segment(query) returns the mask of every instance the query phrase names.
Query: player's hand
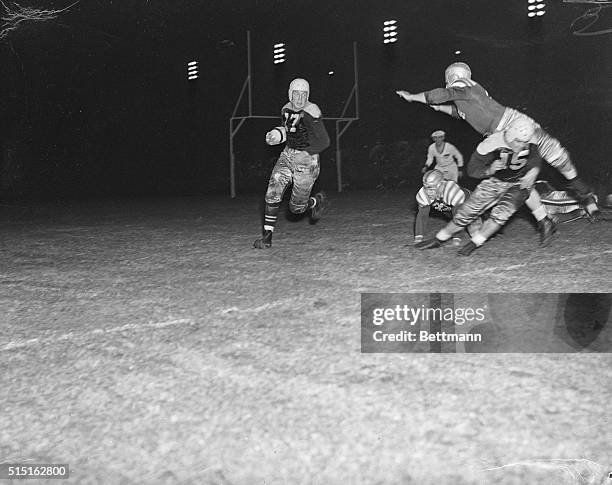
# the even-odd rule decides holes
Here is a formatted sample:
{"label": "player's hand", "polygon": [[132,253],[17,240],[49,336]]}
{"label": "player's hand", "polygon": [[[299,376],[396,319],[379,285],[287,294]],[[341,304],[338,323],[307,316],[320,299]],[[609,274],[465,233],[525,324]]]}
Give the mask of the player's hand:
{"label": "player's hand", "polygon": [[463,172],[462,170],[458,170],[458,178],[462,178],[463,176]]}
{"label": "player's hand", "polygon": [[412,102],[413,100],[412,96],[409,92],[402,90],[395,91],[400,97],[409,102]]}
{"label": "player's hand", "polygon": [[429,169],[428,167],[424,166],[421,170],[421,172],[422,174],[426,173]]}
{"label": "player's hand", "polygon": [[520,185],[521,189],[530,189],[534,184],[537,178],[537,176],[539,172],[537,168],[532,168],[522,177],[520,181]]}
{"label": "player's hand", "polygon": [[495,160],[490,166],[488,170],[489,175],[491,175],[495,173],[500,170],[504,169],[506,166],[505,162],[501,160]]}

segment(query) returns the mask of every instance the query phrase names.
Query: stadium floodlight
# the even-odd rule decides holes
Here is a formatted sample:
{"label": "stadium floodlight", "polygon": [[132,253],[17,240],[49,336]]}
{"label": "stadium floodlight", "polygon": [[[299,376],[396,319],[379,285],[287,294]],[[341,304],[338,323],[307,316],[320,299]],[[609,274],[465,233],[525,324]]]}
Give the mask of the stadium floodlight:
{"label": "stadium floodlight", "polygon": [[383,22],[383,43],[388,44],[393,43],[397,41],[398,31],[398,21],[394,19],[390,19]]}
{"label": "stadium floodlight", "polygon": [[274,64],[278,64],[282,63],[286,61],[285,47],[285,43],[276,43],[275,45],[274,43],[273,54],[273,60]]}
{"label": "stadium floodlight", "polygon": [[187,64],[187,77],[189,81],[192,81],[198,78],[198,61],[189,61]]}
{"label": "stadium floodlight", "polygon": [[542,17],[545,13],[545,8],[546,4],[545,4],[544,0],[527,0],[528,5],[527,10],[528,11],[527,15],[529,18]]}

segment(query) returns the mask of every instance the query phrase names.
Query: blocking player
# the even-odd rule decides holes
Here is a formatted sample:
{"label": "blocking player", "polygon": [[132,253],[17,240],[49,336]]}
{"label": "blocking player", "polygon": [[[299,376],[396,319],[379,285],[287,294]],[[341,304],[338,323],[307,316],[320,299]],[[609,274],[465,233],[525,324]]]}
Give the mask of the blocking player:
{"label": "blocking player", "polygon": [[471,177],[480,178],[488,177],[481,181],[474,191],[458,209],[451,221],[437,233],[435,238],[420,243],[415,246],[420,249],[431,249],[439,247],[451,238],[456,233],[472,222],[485,211],[491,207],[490,215],[479,230],[472,234],[471,240],[459,250],[458,255],[468,256],[501,228],[528,198],[541,166],[541,158],[536,144],[530,142],[533,138],[535,126],[529,118],[516,118],[502,131],[491,135],[478,145],[468,164],[468,173]]}
{"label": "blocking player", "polygon": [[288,91],[289,102],[281,109],[282,125],[275,127],[266,134],[266,144],[271,145],[286,144],[272,171],[265,197],[264,222],[261,237],[254,242],[254,248],[270,248],[282,198],[287,186],[293,184],[289,206],[290,211],[295,214],[303,214],[308,210],[312,222],[319,221],[326,207],[328,201],[322,191],[311,197],[311,191],[320,171],[319,153],[329,146],[330,140],[321,117],[322,113],[317,105],[309,101],[310,86],[305,79],[298,78],[291,81]]}
{"label": "blocking player", "polygon": [[[445,132],[441,130],[437,130],[430,135],[434,142],[428,148],[426,161],[421,173],[424,173],[432,168],[436,169],[443,173],[445,179],[457,182],[459,177],[462,176],[461,170],[463,166],[464,162],[463,156],[455,146],[450,143],[445,141]],[[435,167],[432,166],[435,160]]]}
{"label": "blocking player", "polygon": [[[455,117],[464,119],[481,134],[485,135],[501,131],[505,128],[515,119],[525,115],[514,109],[503,106],[491,97],[485,89],[471,78],[472,74],[469,66],[461,61],[448,66],[445,71],[445,77],[446,87],[410,95],[408,91],[397,91],[397,95],[410,102],[418,102],[429,105],[433,109]],[[593,191],[578,177],[576,169],[567,150],[561,145],[559,141],[551,136],[535,121],[531,120],[536,128],[534,139],[542,158],[561,173],[568,181],[568,188],[576,195],[594,221],[600,217],[600,212]],[[545,209],[529,206],[538,221],[538,217],[544,217],[542,213]],[[539,215],[535,214],[536,209]]]}
{"label": "blocking player", "polygon": [[[456,212],[458,207],[463,203],[470,194],[469,190],[460,187],[455,181],[449,180],[445,180],[443,173],[436,169],[426,172],[423,178],[423,187],[416,193],[416,198],[418,210],[415,222],[414,238],[414,242],[418,243],[422,241],[425,233],[431,208],[440,212],[451,219]],[[467,229],[470,234],[475,232],[481,226],[481,219],[477,218]],[[459,245],[461,240],[457,237],[453,237],[453,245]]]}

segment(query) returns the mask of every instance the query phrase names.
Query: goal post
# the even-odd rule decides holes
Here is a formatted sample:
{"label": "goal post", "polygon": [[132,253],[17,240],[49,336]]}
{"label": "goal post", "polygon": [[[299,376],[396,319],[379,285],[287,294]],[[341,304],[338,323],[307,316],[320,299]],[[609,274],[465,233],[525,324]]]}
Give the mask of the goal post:
{"label": "goal post", "polygon": [[[247,74],[229,120],[229,160],[230,198],[236,198],[236,165],[234,141],[245,121],[253,119],[270,119],[279,120],[279,116],[258,115],[253,113],[253,99],[250,30],[246,34],[247,50]],[[359,120],[359,95],[358,72],[357,43],[353,41],[353,85],[344,105],[340,117],[323,117],[323,121],[333,121],[336,151],[336,165],[337,187],[338,192],[342,192],[342,163],[341,138],[353,122]],[[239,115],[240,107],[246,99],[247,114]]]}

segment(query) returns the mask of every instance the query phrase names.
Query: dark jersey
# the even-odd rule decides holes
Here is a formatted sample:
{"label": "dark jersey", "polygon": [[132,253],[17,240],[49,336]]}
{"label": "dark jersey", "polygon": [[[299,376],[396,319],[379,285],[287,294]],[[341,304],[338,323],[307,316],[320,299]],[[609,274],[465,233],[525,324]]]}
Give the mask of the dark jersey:
{"label": "dark jersey", "polygon": [[490,97],[486,90],[480,85],[474,81],[461,79],[457,81],[447,88],[439,88],[425,92],[425,99],[428,104],[437,104],[452,103],[454,117],[461,118],[468,122],[471,126],[481,134],[491,133],[495,132],[506,108]]}
{"label": "dark jersey", "polygon": [[468,165],[468,175],[475,178],[487,178],[487,168],[496,160],[501,160],[505,163],[505,167],[491,175],[499,180],[507,182],[518,182],[531,168],[540,168],[542,160],[535,144],[529,144],[528,149],[516,153],[506,147],[501,147],[482,155],[477,149],[473,154]]}
{"label": "dark jersey", "polygon": [[281,109],[282,123],[286,130],[287,140],[287,147],[293,149],[306,151],[312,155],[319,153],[329,146],[330,142],[328,135],[323,122],[320,117],[321,114],[319,109],[314,103],[310,103],[302,110],[294,111],[290,102]]}

